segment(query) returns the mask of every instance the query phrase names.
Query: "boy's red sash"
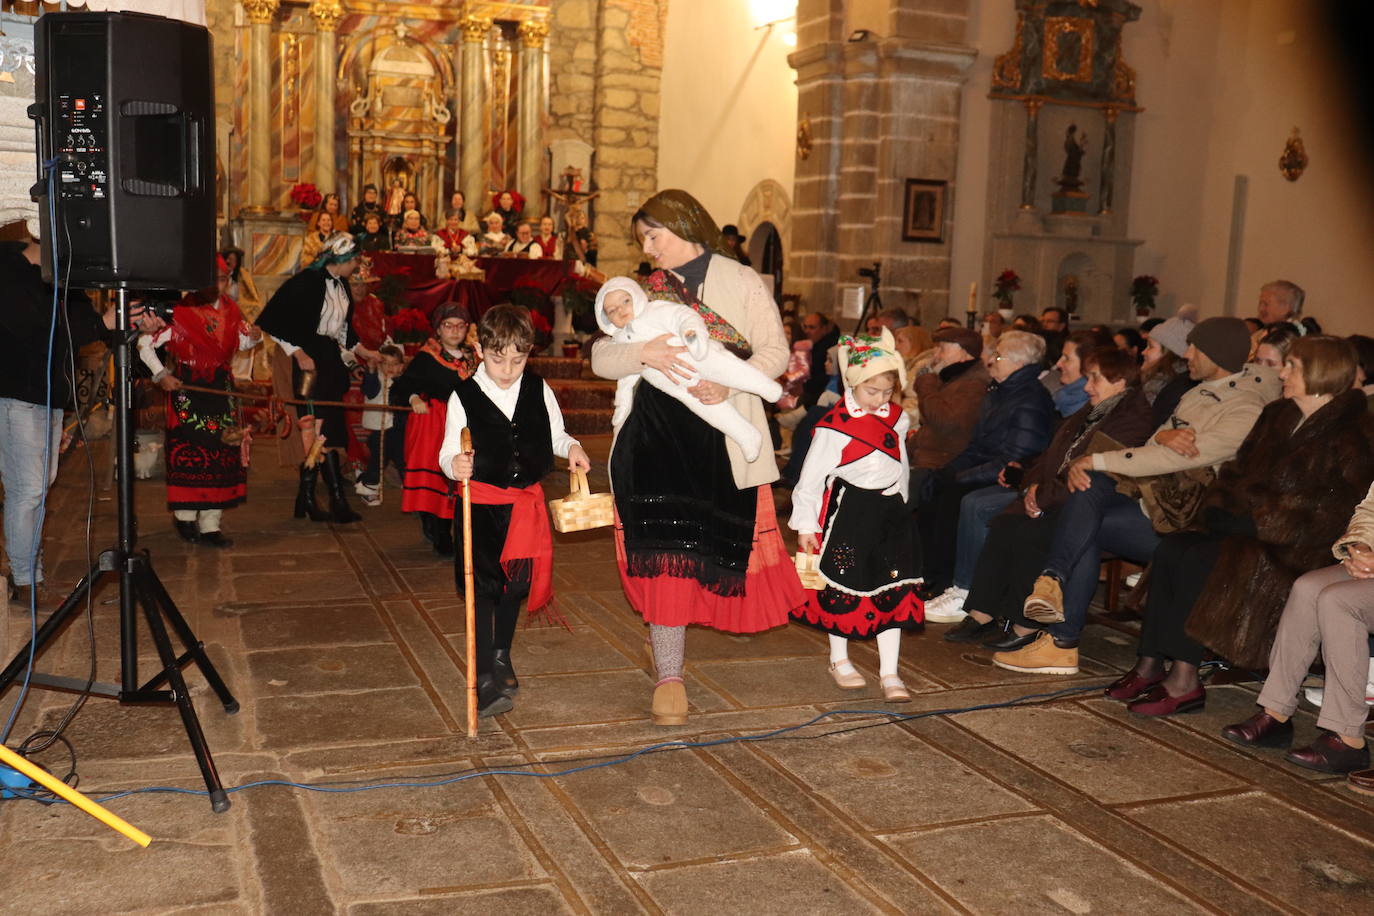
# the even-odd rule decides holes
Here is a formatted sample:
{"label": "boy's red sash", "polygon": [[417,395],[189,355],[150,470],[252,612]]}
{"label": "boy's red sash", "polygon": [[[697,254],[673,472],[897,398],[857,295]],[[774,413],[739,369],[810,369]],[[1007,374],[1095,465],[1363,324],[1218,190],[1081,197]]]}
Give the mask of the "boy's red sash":
{"label": "boy's red sash", "polygon": [[531,583],[528,604],[531,613],[543,607],[552,599],[552,567],[553,547],[550,524],[541,485],[536,483],[524,488],[503,488],[473,480],[470,485],[473,504],[492,505],[512,505],[510,522],[500,558],[502,564],[509,572],[509,563],[527,559],[532,562]]}

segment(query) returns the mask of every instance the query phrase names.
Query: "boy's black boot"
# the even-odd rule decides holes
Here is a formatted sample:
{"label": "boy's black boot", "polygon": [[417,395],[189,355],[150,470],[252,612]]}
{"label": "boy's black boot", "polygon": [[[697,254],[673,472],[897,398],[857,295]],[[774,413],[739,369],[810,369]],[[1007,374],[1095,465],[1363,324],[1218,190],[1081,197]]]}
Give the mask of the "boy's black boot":
{"label": "boy's black boot", "polygon": [[505,694],[512,697],[518,692],[519,684],[511,663],[509,649],[496,649],[493,651],[492,678],[498,688]]}
{"label": "boy's black boot", "polygon": [[443,518],[439,516],[433,516],[433,535],[431,542],[437,555],[445,557],[452,557],[455,551],[453,533],[453,520]]}
{"label": "boy's black boot", "polygon": [[342,474],[340,457],[338,450],[329,450],[324,465],[324,474],[330,501],[329,519],[338,524],[352,523],[361,520],[361,516],[349,507],[345,491],[345,482]]}
{"label": "boy's black boot", "polygon": [[435,542],[435,529],[438,518],[431,513],[421,511],[417,513],[419,517],[422,535],[423,539],[432,546]]}
{"label": "boy's black boot", "polygon": [[514,706],[513,700],[500,690],[492,676],[488,674],[480,674],[477,680],[477,687],[478,697],[477,701],[479,718],[484,718],[502,714],[511,710]]}
{"label": "boy's black boot", "polygon": [[319,465],[307,467],[303,462],[300,468],[299,486],[294,508],[294,517],[298,519],[309,517],[311,521],[322,522],[330,520],[330,515],[319,507],[316,502],[316,489],[319,472]]}

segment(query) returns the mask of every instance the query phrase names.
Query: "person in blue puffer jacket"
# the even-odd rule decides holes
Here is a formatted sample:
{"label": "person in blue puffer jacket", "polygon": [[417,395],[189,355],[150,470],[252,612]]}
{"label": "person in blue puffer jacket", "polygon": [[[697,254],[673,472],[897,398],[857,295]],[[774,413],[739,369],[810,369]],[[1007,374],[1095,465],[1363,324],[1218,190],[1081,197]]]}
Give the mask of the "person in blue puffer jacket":
{"label": "person in blue puffer jacket", "polygon": [[1039,380],[1046,342],[1040,336],[1027,332],[1007,331],[996,341],[996,350],[983,354],[993,380],[968,446],[932,478],[931,490],[916,515],[925,560],[923,592],[936,596],[952,584],[957,526],[961,500],[968,492],[995,484],[1008,464],[1015,461],[1024,468],[1049,445],[1057,415],[1052,399]]}

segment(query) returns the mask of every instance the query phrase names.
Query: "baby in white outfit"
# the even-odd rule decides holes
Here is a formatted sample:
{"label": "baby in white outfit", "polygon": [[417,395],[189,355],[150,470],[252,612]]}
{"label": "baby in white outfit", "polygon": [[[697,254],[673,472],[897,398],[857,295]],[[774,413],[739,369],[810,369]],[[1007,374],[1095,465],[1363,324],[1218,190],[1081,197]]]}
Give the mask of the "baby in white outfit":
{"label": "baby in white outfit", "polygon": [[647,365],[640,374],[624,377],[618,381],[612,423],[618,427],[629,413],[635,384],[642,378],[655,387],[686,405],[691,411],[740,445],[746,461],[754,461],[761,451],[763,435],[727,401],[707,406],[687,392],[701,378],[756,395],[771,403],[782,397],[781,385],[730,352],[719,342],[711,339],[703,318],[689,306],[665,301],[649,301],[644,289],[631,277],[613,277],[604,284],[596,297],[596,315],[599,327],[618,343],[642,343],[670,333],[669,344],[688,348],[678,358],[694,367],[692,379],[680,383]]}

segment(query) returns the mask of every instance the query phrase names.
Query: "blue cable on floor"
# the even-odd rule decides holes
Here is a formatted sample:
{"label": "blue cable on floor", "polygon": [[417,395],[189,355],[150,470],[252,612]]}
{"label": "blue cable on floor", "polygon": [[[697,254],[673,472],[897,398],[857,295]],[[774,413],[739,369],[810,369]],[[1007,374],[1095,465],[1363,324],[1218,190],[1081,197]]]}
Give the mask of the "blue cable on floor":
{"label": "blue cable on floor", "polygon": [[[701,741],[677,740],[652,744],[614,758],[551,772],[485,768],[432,780],[384,782],[345,786],[303,783],[277,779],[261,780],[225,789],[230,795],[247,789],[269,786],[282,786],[324,793],[351,793],[383,789],[410,788],[436,788],[485,776],[517,776],[544,779],[559,778],[587,771],[624,764],[646,755],[663,751],[715,747],[732,744],[773,740],[837,716],[885,716],[888,720],[855,727],[865,728],[933,717],[1012,707],[1034,701],[1049,700],[1102,689],[1100,684],[1062,689],[1051,693],[1027,695],[1007,701],[909,714],[877,709],[834,710],[818,714],[806,722],[752,735],[741,735]],[[102,803],[140,794],[167,793],[207,797],[207,790],[165,786],[149,786],[102,795],[92,800]],[[15,797],[47,804],[68,804],[60,799],[44,798],[12,788]],[[821,738],[840,732],[830,732],[813,737]]]}

